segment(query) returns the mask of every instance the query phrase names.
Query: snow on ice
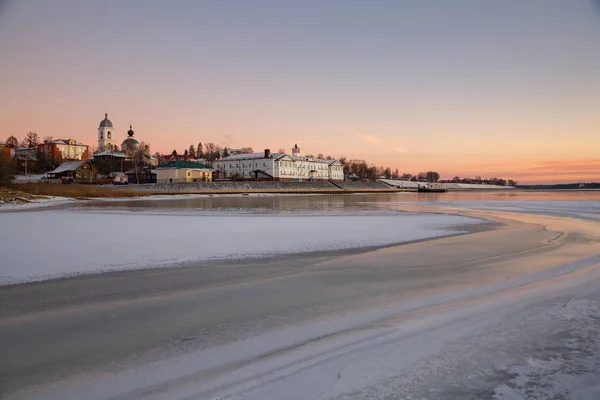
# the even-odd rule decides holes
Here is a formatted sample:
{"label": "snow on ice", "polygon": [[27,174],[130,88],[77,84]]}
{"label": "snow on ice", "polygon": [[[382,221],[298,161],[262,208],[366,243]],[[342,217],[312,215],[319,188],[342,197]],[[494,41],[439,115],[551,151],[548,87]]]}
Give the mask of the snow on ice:
{"label": "snow on ice", "polygon": [[78,274],[157,267],[186,262],[253,258],[298,253],[339,250],[389,245],[457,233],[455,226],[483,222],[476,219],[449,215],[380,213],[362,214],[263,215],[241,214],[210,214],[165,212],[161,213],[114,211],[48,210],[0,214],[0,225],[11,229],[3,229],[0,245],[3,260],[0,272],[0,285],[41,280]]}

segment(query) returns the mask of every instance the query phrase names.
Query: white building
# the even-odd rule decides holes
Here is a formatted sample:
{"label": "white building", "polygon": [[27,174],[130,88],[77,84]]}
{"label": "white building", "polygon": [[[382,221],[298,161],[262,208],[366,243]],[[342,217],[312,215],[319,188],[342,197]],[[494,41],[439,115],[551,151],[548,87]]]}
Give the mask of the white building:
{"label": "white building", "polygon": [[271,179],[280,181],[299,180],[332,180],[343,181],[343,167],[338,160],[325,160],[301,156],[297,144],[292,150],[292,156],[281,153],[272,153],[267,149],[262,153],[237,154],[214,162],[212,167],[218,170],[223,178],[260,179]]}
{"label": "white building", "polygon": [[100,123],[98,130],[98,151],[111,150],[115,149],[115,142],[113,138],[114,134],[114,130],[112,122],[107,118],[107,113],[105,113],[105,118]]}
{"label": "white building", "polygon": [[41,159],[58,161],[75,160],[87,160],[89,157],[89,151],[88,147],[89,146],[72,139],[56,139],[58,140],[44,141],[44,143],[38,144],[38,155]]}

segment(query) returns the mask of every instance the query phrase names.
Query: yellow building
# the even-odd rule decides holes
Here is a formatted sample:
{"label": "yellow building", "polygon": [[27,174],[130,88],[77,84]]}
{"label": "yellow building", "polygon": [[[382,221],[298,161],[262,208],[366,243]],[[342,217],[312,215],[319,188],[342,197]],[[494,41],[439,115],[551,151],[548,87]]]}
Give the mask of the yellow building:
{"label": "yellow building", "polygon": [[212,171],[210,167],[200,163],[185,161],[173,161],[156,169],[157,177],[157,183],[170,183],[203,182],[208,182],[212,181]]}

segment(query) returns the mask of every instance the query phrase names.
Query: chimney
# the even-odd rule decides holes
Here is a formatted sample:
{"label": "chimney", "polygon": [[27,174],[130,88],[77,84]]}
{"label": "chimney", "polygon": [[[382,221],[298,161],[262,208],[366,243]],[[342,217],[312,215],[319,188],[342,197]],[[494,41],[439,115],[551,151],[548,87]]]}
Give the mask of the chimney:
{"label": "chimney", "polygon": [[271,156],[270,149],[265,149],[264,152],[264,158],[270,158]]}

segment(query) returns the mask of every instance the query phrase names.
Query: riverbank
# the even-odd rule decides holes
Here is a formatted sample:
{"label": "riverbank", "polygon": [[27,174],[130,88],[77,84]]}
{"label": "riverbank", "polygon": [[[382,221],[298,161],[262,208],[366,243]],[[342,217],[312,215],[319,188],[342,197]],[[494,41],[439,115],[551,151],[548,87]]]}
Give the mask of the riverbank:
{"label": "riverbank", "polygon": [[[412,182],[407,182],[404,188],[396,185],[389,185],[381,181],[345,181],[341,182],[333,181],[290,182],[255,181],[220,181],[216,182],[198,182],[163,184],[148,184],[123,186],[97,185],[62,185],[43,183],[26,183],[15,185],[12,189],[35,195],[68,197],[81,199],[98,198],[115,198],[144,197],[156,195],[174,195],[197,194],[215,195],[246,194],[337,194],[417,192],[419,184]],[[515,190],[510,187],[505,188],[488,185],[450,185],[447,190],[454,191],[503,191]]]}

